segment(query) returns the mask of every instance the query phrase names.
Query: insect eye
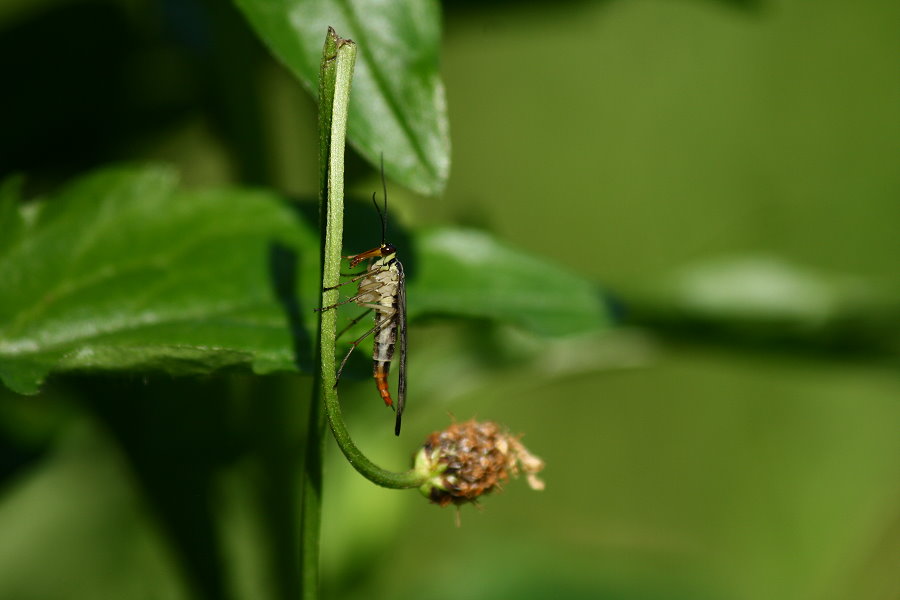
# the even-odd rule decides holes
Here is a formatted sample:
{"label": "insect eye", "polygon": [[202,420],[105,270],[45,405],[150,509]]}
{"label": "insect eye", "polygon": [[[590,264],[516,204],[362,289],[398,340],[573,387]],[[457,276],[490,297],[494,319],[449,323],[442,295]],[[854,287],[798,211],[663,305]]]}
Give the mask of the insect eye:
{"label": "insect eye", "polygon": [[396,249],[395,248],[392,244],[388,243],[387,244],[383,244],[381,248],[382,254],[383,255],[388,255],[396,253]]}

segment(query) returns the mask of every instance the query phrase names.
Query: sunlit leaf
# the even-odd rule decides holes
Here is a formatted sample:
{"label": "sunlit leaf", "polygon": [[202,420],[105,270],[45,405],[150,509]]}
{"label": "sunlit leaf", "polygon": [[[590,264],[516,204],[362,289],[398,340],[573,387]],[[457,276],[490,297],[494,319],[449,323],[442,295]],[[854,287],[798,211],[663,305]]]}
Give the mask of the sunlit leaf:
{"label": "sunlit leaf", "polygon": [[414,190],[434,195],[444,188],[449,173],[450,145],[444,88],[439,75],[440,7],[434,0],[346,0],[237,0],[237,4],[262,40],[305,86],[315,94],[322,49],[328,27],[332,26],[340,37],[353,39],[359,45],[350,106],[348,137],[352,145],[375,166],[383,153],[385,169],[390,177]]}
{"label": "sunlit leaf", "polygon": [[[295,360],[291,333],[302,339],[314,319],[312,298],[297,299],[283,286],[292,279],[309,280],[303,289],[314,290],[318,258],[315,234],[294,215],[280,198],[263,192],[242,190],[177,191],[175,174],[167,168],[110,169],[79,180],[48,201],[24,205],[25,224],[17,239],[6,245],[0,259],[0,377],[17,392],[35,392],[41,380],[52,370],[161,370],[172,373],[208,372],[245,363],[261,373],[290,368],[295,361],[308,361],[308,355]],[[4,232],[13,213],[0,226]]]}

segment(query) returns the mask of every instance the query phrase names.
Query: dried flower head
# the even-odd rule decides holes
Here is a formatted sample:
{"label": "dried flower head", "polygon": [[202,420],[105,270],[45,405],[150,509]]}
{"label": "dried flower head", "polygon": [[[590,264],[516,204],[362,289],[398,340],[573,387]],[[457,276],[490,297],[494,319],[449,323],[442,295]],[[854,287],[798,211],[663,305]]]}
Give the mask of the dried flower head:
{"label": "dried flower head", "polygon": [[543,461],[530,453],[521,443],[518,436],[513,436],[496,423],[471,420],[463,423],[454,423],[444,431],[432,433],[415,458],[415,471],[428,476],[428,481],[420,487],[420,491],[433,502],[442,506],[472,502],[481,496],[501,487],[503,482],[524,472],[531,488],[537,490],[544,489],[544,482],[535,475],[545,467]]}

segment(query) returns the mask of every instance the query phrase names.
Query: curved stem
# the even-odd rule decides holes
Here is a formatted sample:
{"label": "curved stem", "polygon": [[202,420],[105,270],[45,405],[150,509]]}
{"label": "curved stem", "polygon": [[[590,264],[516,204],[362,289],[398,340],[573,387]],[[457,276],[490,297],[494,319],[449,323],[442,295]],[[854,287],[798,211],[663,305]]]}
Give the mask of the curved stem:
{"label": "curved stem", "polygon": [[[325,170],[327,189],[323,282],[322,307],[336,303],[339,292],[335,288],[339,282],[343,226],[344,150],[351,81],[357,46],[350,40],[341,39],[330,29],[323,66],[320,101],[328,101],[328,106],[320,105],[320,110],[331,112],[323,117],[328,121],[328,139],[321,139],[324,147],[327,140],[327,160]],[[348,460],[360,474],[380,486],[399,489],[417,487],[423,483],[423,477],[411,470],[403,473],[396,473],[377,466],[365,456],[353,442],[343,420],[335,385],[335,350],[337,311],[329,310],[320,313],[321,392],[324,398],[325,412],[337,443]],[[334,49],[333,54],[328,54],[330,43]]]}
{"label": "curved stem", "polygon": [[413,470],[399,473],[384,469],[376,465],[363,454],[352,440],[344,422],[335,390],[330,395],[326,392],[325,399],[326,411],[333,434],[340,448],[352,466],[362,475],[377,485],[388,488],[398,489],[415,488],[421,486],[427,478]]}

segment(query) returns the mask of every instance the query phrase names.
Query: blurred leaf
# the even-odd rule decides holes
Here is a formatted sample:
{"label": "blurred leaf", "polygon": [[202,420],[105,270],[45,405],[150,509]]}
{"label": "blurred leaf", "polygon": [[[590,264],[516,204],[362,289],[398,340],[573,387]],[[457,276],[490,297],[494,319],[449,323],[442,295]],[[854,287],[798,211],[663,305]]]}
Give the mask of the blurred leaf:
{"label": "blurred leaf", "polygon": [[473,230],[441,228],[425,231],[414,242],[414,254],[423,267],[409,285],[409,309],[411,317],[421,314],[443,314],[492,319],[509,322],[543,335],[562,335],[596,330],[611,325],[612,317],[599,289],[595,284],[544,259],[529,255],[499,242],[488,234]]}
{"label": "blurred leaf", "polygon": [[[13,185],[0,189],[0,229],[7,233],[0,255],[0,377],[6,385],[21,393],[34,393],[50,371],[163,371],[171,374],[206,373],[233,366],[251,366],[256,373],[301,369],[310,372],[318,283],[319,241],[309,226],[278,196],[260,191],[234,189],[179,191],[172,169],[157,167],[107,169],[76,181],[51,198],[10,210]],[[413,235],[409,295],[410,316],[450,315],[506,321],[540,334],[556,335],[598,329],[610,323],[603,301],[593,284],[544,260],[521,253],[478,231],[444,228]]]}
{"label": "blurred leaf", "polygon": [[693,312],[719,315],[724,318],[771,320],[777,319],[794,320],[813,326],[835,316],[846,302],[849,291],[847,287],[785,261],[770,257],[747,256],[730,258],[690,265],[676,273],[670,282],[678,304]]}
{"label": "blurred leaf", "polygon": [[193,597],[166,540],[160,533],[156,519],[143,499],[136,494],[132,475],[123,464],[122,457],[90,420],[80,418],[66,433],[52,452],[25,475],[9,482],[0,498],[0,526],[5,533],[0,538],[0,597],[27,600],[106,598],[133,600],[148,597],[146,581],[153,581],[154,594],[174,600],[188,600]]}
{"label": "blurred leaf", "polygon": [[708,260],[688,265],[659,280],[629,300],[630,311],[635,322],[689,335],[720,338],[731,343],[804,346],[817,351],[896,353],[900,348],[900,318],[896,292],[862,278],[816,271],[772,256],[737,256]]}
{"label": "blurred leaf", "polygon": [[359,47],[351,97],[348,137],[352,145],[375,166],[383,153],[385,170],[390,177],[418,192],[435,195],[444,189],[449,172],[450,146],[444,89],[438,73],[438,56],[440,40],[440,7],[432,0],[393,0],[388,2],[371,0],[237,0],[237,4],[258,34],[271,50],[315,96],[322,47],[328,27],[333,27],[339,36],[354,40]]}

